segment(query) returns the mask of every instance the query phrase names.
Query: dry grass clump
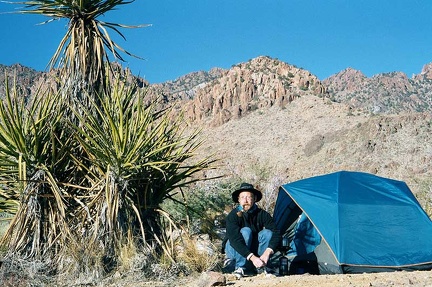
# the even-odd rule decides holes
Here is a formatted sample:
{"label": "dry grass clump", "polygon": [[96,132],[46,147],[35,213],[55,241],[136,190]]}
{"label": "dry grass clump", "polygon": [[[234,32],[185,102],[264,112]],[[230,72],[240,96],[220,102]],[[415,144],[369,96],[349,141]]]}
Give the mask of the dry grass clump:
{"label": "dry grass clump", "polygon": [[179,253],[177,257],[178,261],[183,262],[191,271],[200,273],[203,272],[213,270],[217,267],[220,260],[219,252],[215,246],[210,240],[209,235],[205,234],[197,235],[193,236],[187,234],[181,238],[181,243],[178,245]]}
{"label": "dry grass clump", "polygon": [[8,258],[10,259],[1,262],[0,275],[0,286],[8,287],[33,286],[45,286],[50,283],[52,272],[52,262],[44,262],[37,260],[32,260],[20,258]]}
{"label": "dry grass clump", "polygon": [[63,258],[61,263],[55,264],[51,264],[54,262],[43,262],[32,259],[16,258],[7,258],[3,263],[0,269],[0,286],[12,286],[16,287],[25,286],[104,286],[133,286],[139,282],[164,282],[169,285],[179,278],[191,275],[195,270],[196,266],[191,266],[179,259],[174,263],[169,258],[157,254],[156,250],[151,250],[145,249],[133,244],[128,243],[120,247],[118,252],[121,256],[117,257],[116,268],[107,273],[106,266],[107,262],[104,262],[103,252],[95,245],[89,245],[86,250],[78,249],[70,250],[69,256]]}

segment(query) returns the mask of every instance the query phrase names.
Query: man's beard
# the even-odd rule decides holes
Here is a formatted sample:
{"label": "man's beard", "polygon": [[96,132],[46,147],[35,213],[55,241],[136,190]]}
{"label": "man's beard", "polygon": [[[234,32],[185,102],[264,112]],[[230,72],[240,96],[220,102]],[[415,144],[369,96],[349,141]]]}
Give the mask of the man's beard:
{"label": "man's beard", "polygon": [[244,206],[243,204],[243,208],[246,212],[247,211],[251,208],[251,205],[249,204],[245,204]]}

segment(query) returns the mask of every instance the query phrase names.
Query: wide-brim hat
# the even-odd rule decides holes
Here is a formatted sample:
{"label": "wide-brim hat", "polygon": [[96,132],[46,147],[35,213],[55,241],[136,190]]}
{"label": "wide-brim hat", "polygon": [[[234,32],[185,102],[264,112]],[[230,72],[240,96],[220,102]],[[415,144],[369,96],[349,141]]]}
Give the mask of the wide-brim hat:
{"label": "wide-brim hat", "polygon": [[239,202],[238,201],[238,198],[240,193],[246,191],[252,192],[256,197],[255,203],[261,200],[262,198],[262,194],[260,190],[255,189],[253,185],[248,183],[242,183],[239,188],[232,193],[232,198],[235,203]]}

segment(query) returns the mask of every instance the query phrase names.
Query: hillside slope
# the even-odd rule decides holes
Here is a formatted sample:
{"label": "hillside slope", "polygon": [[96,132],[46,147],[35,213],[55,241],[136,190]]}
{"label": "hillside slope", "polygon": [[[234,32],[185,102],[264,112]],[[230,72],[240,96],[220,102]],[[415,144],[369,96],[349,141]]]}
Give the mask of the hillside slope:
{"label": "hillside slope", "polygon": [[362,171],[406,181],[415,193],[419,194],[422,201],[430,200],[430,178],[432,174],[432,118],[430,113],[413,113],[402,115],[388,115],[372,116],[359,110],[354,110],[346,105],[338,103],[312,95],[305,95],[295,100],[284,108],[274,107],[257,111],[240,119],[231,121],[219,127],[207,128],[204,132],[205,143],[202,154],[216,153],[221,160],[219,172],[225,174],[246,177],[250,180],[256,180],[256,173],[264,170],[272,174],[268,175],[275,181],[281,183],[340,170]]}

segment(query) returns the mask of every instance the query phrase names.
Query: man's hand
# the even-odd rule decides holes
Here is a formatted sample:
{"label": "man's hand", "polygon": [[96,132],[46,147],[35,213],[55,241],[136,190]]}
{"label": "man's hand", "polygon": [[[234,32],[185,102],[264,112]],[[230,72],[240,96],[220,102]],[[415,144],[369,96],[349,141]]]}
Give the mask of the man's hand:
{"label": "man's hand", "polygon": [[266,261],[265,263],[261,258],[254,255],[250,258],[250,259],[253,264],[256,268],[264,267],[266,265]]}
{"label": "man's hand", "polygon": [[269,248],[268,247],[260,257],[260,260],[265,263],[264,264],[265,266],[268,262],[270,257],[273,253],[273,250]]}

